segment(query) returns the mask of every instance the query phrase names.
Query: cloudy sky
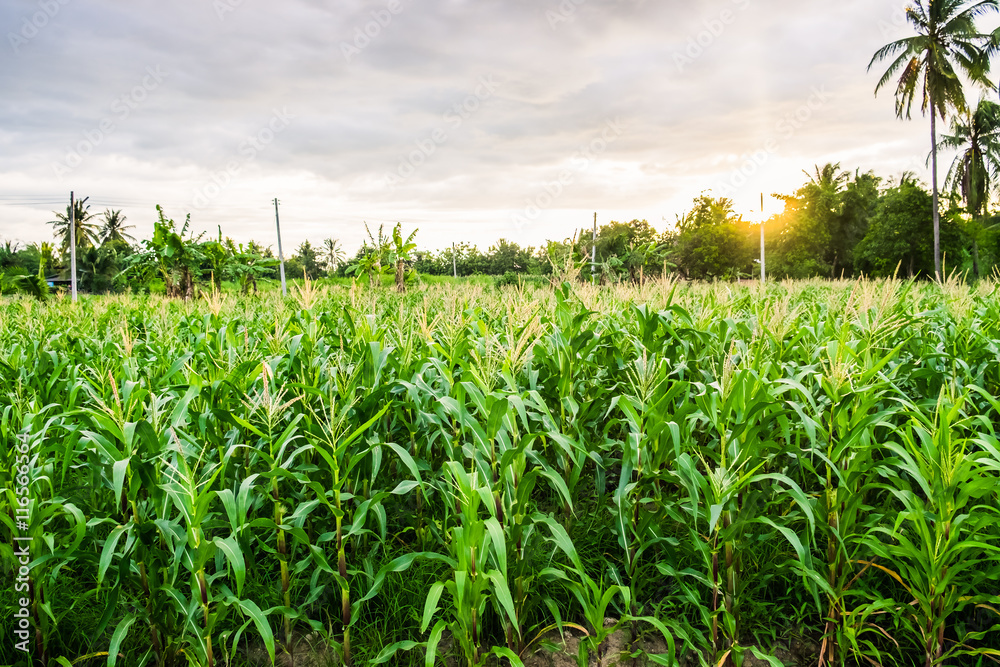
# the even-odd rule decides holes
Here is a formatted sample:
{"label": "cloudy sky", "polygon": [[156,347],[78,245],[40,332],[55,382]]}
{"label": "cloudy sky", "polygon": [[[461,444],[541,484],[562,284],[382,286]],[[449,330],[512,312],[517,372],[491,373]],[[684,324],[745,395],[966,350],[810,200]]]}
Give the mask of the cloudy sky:
{"label": "cloudy sky", "polygon": [[[419,228],[419,245],[438,249],[460,240],[486,247],[500,237],[528,245],[564,238],[592,222],[640,218],[663,230],[704,190],[730,196],[745,216],[759,219],[760,193],[791,193],[806,179],[801,170],[830,161],[888,176],[910,169],[928,180],[929,122],[896,120],[890,91],[873,96],[878,73],[865,71],[874,50],[908,32],[899,0],[398,0],[4,0],[0,7],[0,239],[49,240],[51,212],[73,192],[90,197],[91,211],[123,208],[138,237],[150,233],[157,203],[178,221],[191,212],[193,228],[274,245],[274,198],[279,198],[285,251],[307,238],[316,243],[333,236],[354,250],[364,237],[363,222]],[[765,214],[778,211],[778,202],[766,197]]]}

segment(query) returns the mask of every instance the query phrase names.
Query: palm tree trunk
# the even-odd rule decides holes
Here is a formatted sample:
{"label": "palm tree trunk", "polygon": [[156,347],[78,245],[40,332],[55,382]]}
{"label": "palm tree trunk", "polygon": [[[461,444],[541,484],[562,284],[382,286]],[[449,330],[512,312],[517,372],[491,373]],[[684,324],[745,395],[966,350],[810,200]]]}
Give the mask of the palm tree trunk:
{"label": "palm tree trunk", "polygon": [[397,260],[395,275],[396,290],[400,292],[405,292],[405,271],[404,273],[405,264],[403,260]]}
{"label": "palm tree trunk", "polygon": [[932,205],[934,244],[935,279],[939,281],[943,279],[942,275],[940,245],[940,225],[938,196],[937,163],[936,124],[936,110],[932,91],[929,97],[931,111],[932,161]]}

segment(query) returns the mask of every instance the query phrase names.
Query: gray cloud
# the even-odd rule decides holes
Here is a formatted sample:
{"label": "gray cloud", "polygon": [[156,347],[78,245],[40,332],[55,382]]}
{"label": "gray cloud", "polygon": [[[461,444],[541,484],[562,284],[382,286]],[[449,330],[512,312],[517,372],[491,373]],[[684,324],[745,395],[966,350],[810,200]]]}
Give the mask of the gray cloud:
{"label": "gray cloud", "polygon": [[[336,235],[350,245],[363,237],[362,220],[402,220],[421,227],[421,243],[434,246],[465,239],[486,245],[500,235],[531,241],[561,237],[597,209],[604,219],[643,214],[655,224],[680,212],[700,190],[715,187],[771,139],[780,147],[734,197],[742,207],[761,189],[792,191],[804,178],[796,171],[843,155],[845,168],[895,170],[927,152],[924,121],[895,121],[890,93],[874,99],[875,74],[864,71],[874,50],[907,29],[893,22],[897,0],[850,0],[828,4],[755,0],[420,0],[284,0],[185,0],[163,4],[147,0],[47,0],[60,9],[14,51],[11,40],[42,5],[32,0],[9,0],[0,7],[4,41],[0,48],[0,173],[6,198],[62,197],[71,189],[100,194],[103,201],[127,204],[131,222],[151,228],[153,204],[162,202],[179,218],[234,160],[240,169],[194,217],[196,226],[222,230],[238,239],[270,234],[268,200],[278,195],[288,208],[287,245]],[[567,185],[529,228],[512,228],[510,216],[535,198],[613,118],[627,129]],[[51,207],[0,207],[0,236],[39,241],[48,232],[37,224]],[[109,118],[115,126],[67,175],[55,172]],[[819,87],[830,97],[787,137],[787,122]],[[295,117],[248,158],[247,140],[263,137],[275,112]],[[131,99],[150,69],[165,73],[162,82]],[[495,90],[462,108],[485,79],[499,82]],[[411,158],[436,132],[445,136],[424,159]],[[410,162],[414,173],[390,187],[386,178]]]}

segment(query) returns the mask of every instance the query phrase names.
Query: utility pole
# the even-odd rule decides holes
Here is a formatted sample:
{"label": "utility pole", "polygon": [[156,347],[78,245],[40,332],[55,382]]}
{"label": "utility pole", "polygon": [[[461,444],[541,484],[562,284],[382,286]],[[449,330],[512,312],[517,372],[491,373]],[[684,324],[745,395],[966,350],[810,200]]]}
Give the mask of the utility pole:
{"label": "utility pole", "polygon": [[287,290],[285,272],[285,268],[282,247],[280,229],[280,222],[278,208],[279,201],[276,197],[273,201],[275,206],[276,223],[278,246],[278,251],[280,267],[280,277],[283,296],[287,296]]}
{"label": "utility pole", "polygon": [[596,247],[597,225],[597,213],[595,211],[594,216],[592,244],[591,272],[592,284],[596,282]]}
{"label": "utility pole", "polygon": [[765,229],[764,208],[763,204],[764,200],[764,196],[761,192],[761,227],[760,250],[761,280],[762,284],[766,283],[765,260]]}
{"label": "utility pole", "polygon": [[70,201],[70,211],[69,220],[71,267],[71,290],[73,303],[77,301],[77,274],[76,251],[75,216],[75,209],[74,192],[71,190]]}
{"label": "utility pole", "polygon": [[453,277],[457,279],[457,267],[456,250],[454,241],[452,245],[453,273]]}

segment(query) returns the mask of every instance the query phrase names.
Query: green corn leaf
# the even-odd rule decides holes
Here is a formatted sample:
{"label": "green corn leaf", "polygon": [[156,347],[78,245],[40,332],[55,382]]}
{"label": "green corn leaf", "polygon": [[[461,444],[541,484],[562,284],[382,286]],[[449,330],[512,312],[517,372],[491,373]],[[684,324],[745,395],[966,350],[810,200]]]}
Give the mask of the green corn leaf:
{"label": "green corn leaf", "polygon": [[99,562],[97,581],[100,586],[114,556],[117,545],[121,537],[131,529],[131,525],[127,526],[119,526],[112,530],[103,547]]}
{"label": "green corn leaf", "polygon": [[492,543],[492,552],[496,562],[496,566],[500,573],[505,577],[507,574],[507,562],[506,539],[503,530],[496,518],[490,517],[485,522],[485,526],[490,536]]}
{"label": "green corn leaf", "polygon": [[426,645],[425,667],[433,667],[436,660],[437,652],[437,646],[440,641],[447,626],[443,620],[439,620],[432,630]]}
{"label": "green corn leaf", "polygon": [[490,651],[491,654],[500,657],[508,659],[510,667],[524,667],[524,665],[520,658],[507,647],[493,647]]}
{"label": "green corn leaf", "polygon": [[417,642],[409,640],[404,640],[385,647],[380,652],[375,658],[371,660],[370,664],[373,665],[385,664],[394,658],[397,652],[403,651],[407,651],[426,646],[426,642]]}
{"label": "green corn leaf", "polygon": [[115,462],[113,466],[113,487],[115,494],[115,498],[119,500],[122,498],[122,491],[127,471],[131,458],[132,457],[128,457]]}
{"label": "green corn leaf", "polygon": [[423,611],[421,623],[421,632],[425,632],[438,608],[438,603],[445,587],[444,583],[439,581],[433,584],[428,592]]}
{"label": "green corn leaf", "polygon": [[111,638],[108,651],[108,659],[107,663],[108,667],[116,667],[120,648],[128,633],[132,625],[136,622],[137,618],[134,613],[130,613],[125,618],[117,627]]}
{"label": "green corn leaf", "polygon": [[493,592],[510,621],[513,628],[521,629],[518,621],[513,600],[506,577],[501,573],[496,570],[492,570],[487,573],[487,576],[493,584]]}
{"label": "green corn leaf", "polygon": [[225,600],[227,604],[238,607],[241,611],[251,618],[266,649],[272,665],[275,659],[275,642],[270,625],[267,620],[265,612],[262,612],[256,603],[250,600],[243,600],[233,597],[229,597]]}
{"label": "green corn leaf", "polygon": [[235,575],[237,584],[237,596],[242,598],[242,590],[246,576],[246,565],[241,548],[238,543],[233,537],[223,538],[216,537],[214,540],[215,545],[224,553]]}

